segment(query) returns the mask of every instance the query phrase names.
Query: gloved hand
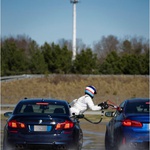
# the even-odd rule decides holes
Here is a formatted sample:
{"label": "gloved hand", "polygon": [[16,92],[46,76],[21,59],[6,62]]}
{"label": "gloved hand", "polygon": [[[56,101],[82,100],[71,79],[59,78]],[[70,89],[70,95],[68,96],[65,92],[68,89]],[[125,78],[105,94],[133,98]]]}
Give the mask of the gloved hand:
{"label": "gloved hand", "polygon": [[108,109],[109,105],[108,106],[107,102],[103,102],[97,105],[99,106],[103,109]]}

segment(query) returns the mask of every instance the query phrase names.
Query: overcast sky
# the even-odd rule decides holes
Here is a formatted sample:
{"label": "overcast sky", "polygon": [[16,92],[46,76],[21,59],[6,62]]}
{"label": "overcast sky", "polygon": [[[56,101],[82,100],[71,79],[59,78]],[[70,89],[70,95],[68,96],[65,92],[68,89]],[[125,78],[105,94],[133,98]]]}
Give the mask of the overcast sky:
{"label": "overcast sky", "polygon": [[[28,36],[34,40],[40,45],[44,44],[46,42],[50,43],[53,42],[57,43],[61,39],[72,40],[72,5],[69,0],[1,0],[1,37],[8,36],[24,35]],[[126,36],[141,36],[148,39],[149,37],[149,0],[80,0],[76,6],[77,12],[77,38],[82,40],[85,44],[89,46],[93,45],[93,42],[99,41],[103,35],[104,36],[113,35],[119,38],[123,38]]]}

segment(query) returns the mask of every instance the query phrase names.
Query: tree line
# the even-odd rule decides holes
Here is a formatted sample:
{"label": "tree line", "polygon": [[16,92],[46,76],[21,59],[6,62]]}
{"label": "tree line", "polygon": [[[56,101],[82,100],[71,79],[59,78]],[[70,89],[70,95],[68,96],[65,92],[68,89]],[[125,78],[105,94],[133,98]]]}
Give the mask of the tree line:
{"label": "tree line", "polygon": [[1,38],[1,76],[15,75],[24,74],[50,74],[54,73],[61,74],[132,74],[130,75],[136,74],[145,75],[149,74],[149,40],[143,38],[137,37],[127,37],[123,39],[118,39],[116,36],[110,35],[106,37],[104,36],[97,42],[93,43],[93,48],[86,46],[79,38],[77,41],[77,52],[76,59],[72,62],[72,55],[71,40],[60,39],[58,43],[50,43],[46,42],[40,46],[35,41],[28,37],[23,35],[19,35],[16,37],[11,36],[6,38]]}

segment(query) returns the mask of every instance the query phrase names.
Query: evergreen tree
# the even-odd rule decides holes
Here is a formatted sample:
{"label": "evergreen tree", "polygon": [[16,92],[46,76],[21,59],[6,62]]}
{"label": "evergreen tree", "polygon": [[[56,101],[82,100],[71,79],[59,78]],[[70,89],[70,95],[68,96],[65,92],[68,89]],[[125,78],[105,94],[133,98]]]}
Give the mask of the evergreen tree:
{"label": "evergreen tree", "polygon": [[72,52],[68,50],[66,46],[65,46],[61,49],[59,45],[56,45],[53,43],[50,45],[46,43],[45,43],[43,47],[41,48],[42,50],[42,52],[44,56],[45,61],[48,65],[48,68],[49,72],[54,73],[70,73],[71,67],[72,65],[71,60],[72,56]]}
{"label": "evergreen tree", "polygon": [[116,51],[113,51],[109,53],[106,58],[105,61],[101,64],[100,69],[100,73],[105,74],[122,74],[122,72],[120,66],[120,58],[117,53]]}
{"label": "evergreen tree", "polygon": [[139,57],[137,55],[133,54],[126,54],[122,56],[121,60],[122,64],[121,62],[123,74],[132,74],[130,75],[136,74],[140,74],[139,67],[140,62],[139,61]]}
{"label": "evergreen tree", "polygon": [[77,54],[76,59],[74,62],[74,72],[80,74],[97,74],[98,72],[98,63],[96,54],[93,54],[91,49],[89,48],[85,50],[82,50],[80,54]]}
{"label": "evergreen tree", "polygon": [[7,40],[3,42],[2,45],[1,53],[2,57],[1,56],[2,60],[1,59],[2,63],[2,75],[3,75],[20,74],[24,72],[27,68],[27,60],[24,54],[24,51],[22,49],[18,49],[15,44],[14,41]]}
{"label": "evergreen tree", "polygon": [[46,73],[48,69],[47,68],[47,64],[45,62],[44,58],[42,54],[38,49],[32,56],[30,62],[30,67],[31,73],[42,74]]}

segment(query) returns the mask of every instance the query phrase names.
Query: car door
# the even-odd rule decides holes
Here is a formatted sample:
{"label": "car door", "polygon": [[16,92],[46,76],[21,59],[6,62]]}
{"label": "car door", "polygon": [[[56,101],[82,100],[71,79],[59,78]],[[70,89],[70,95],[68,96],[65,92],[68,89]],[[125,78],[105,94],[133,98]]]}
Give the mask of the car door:
{"label": "car door", "polygon": [[[120,133],[121,120],[122,122],[123,115],[122,111],[118,110],[116,110],[113,115],[113,117],[110,121],[108,125],[108,129],[110,141],[110,144],[113,148],[116,144],[116,138],[117,140],[119,133],[120,135],[119,131]],[[119,107],[122,109],[123,109],[124,105],[124,101],[123,103],[121,103]]]}
{"label": "car door", "polygon": [[121,108],[117,110],[116,111],[113,118],[112,128],[112,132],[111,135],[112,133],[113,143],[114,147],[116,147],[116,150],[118,149],[118,147],[120,144],[122,132],[122,121],[124,117],[124,108],[123,110],[125,103],[126,102],[121,103],[119,107]]}

